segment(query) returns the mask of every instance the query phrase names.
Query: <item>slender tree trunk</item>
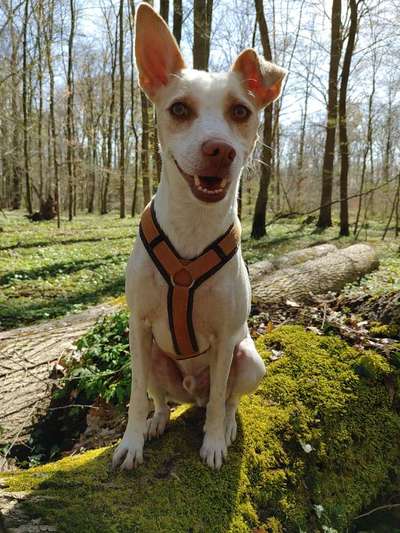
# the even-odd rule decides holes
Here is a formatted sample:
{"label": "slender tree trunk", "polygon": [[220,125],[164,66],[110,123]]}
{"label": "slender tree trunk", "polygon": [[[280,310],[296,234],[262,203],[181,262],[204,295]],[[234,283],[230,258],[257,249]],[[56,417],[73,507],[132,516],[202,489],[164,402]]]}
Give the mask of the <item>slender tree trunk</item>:
{"label": "slender tree trunk", "polygon": [[364,151],[363,156],[361,176],[359,194],[359,199],[355,223],[353,233],[357,236],[363,202],[363,194],[366,178],[368,154],[372,148],[372,140],[373,118],[373,107],[374,97],[376,89],[376,67],[374,64],[373,73],[372,86],[372,90],[368,102],[368,115],[367,136],[367,140]]}
{"label": "slender tree trunk", "polygon": [[14,119],[12,138],[12,162],[11,205],[12,209],[19,209],[21,206],[21,178],[22,170],[20,165],[19,148],[20,144],[19,125],[18,117],[19,117],[17,96],[19,92],[19,85],[17,72],[18,68],[17,62],[18,54],[17,49],[18,45],[17,40],[13,17],[10,16],[10,22],[9,20],[11,39],[11,53],[10,62],[12,87],[11,102],[12,115]]}
{"label": "slender tree trunk", "polygon": [[138,177],[139,149],[139,139],[135,123],[135,80],[134,75],[135,71],[134,60],[134,28],[135,6],[134,1],[132,0],[128,3],[130,9],[129,24],[130,33],[131,53],[131,65],[130,88],[130,95],[131,103],[130,108],[131,126],[134,136],[135,141],[134,184],[131,208],[131,216],[134,217],[136,213],[137,201]]}
{"label": "slender tree trunk", "polygon": [[398,176],[397,185],[395,193],[390,212],[389,217],[382,236],[382,240],[384,240],[389,229],[394,215],[395,215],[395,236],[397,237],[399,233],[399,215],[400,193],[400,173]]}
{"label": "slender tree trunk", "polygon": [[40,0],[37,6],[37,14],[36,18],[37,30],[37,38],[36,42],[38,54],[37,63],[38,70],[39,102],[37,126],[38,130],[37,133],[38,145],[37,143],[38,155],[39,185],[39,202],[41,206],[44,201],[44,191],[43,168],[43,141],[42,137],[43,117],[43,68],[42,45],[42,30],[43,8],[42,1]]}
{"label": "slender tree trunk", "polygon": [[169,0],[160,0],[160,14],[167,24],[168,26],[169,16]]}
{"label": "slender tree trunk", "polygon": [[210,40],[212,24],[212,18],[213,0],[194,0],[193,6],[194,16],[194,29],[193,52],[193,69],[208,70],[210,46]]}
{"label": "slender tree trunk", "polygon": [[173,34],[178,44],[179,45],[180,45],[182,29],[183,11],[182,4],[182,0],[174,0],[173,9],[174,9],[173,18]]}
{"label": "slender tree trunk", "polygon": [[25,0],[23,26],[23,63],[22,82],[23,86],[22,91],[23,121],[24,166],[27,210],[31,215],[33,211],[32,206],[30,172],[29,136],[28,129],[28,105],[27,82],[28,73],[27,56],[27,32],[29,16],[29,0]]}
{"label": "slender tree trunk", "polygon": [[119,34],[120,43],[119,52],[119,63],[120,85],[120,158],[119,162],[120,172],[120,218],[125,218],[125,117],[124,94],[125,77],[124,70],[123,52],[124,50],[124,0],[120,0],[119,21]]}
{"label": "slender tree trunk", "polygon": [[116,21],[115,30],[114,43],[112,43],[111,30],[108,26],[108,33],[112,47],[111,58],[111,89],[110,102],[108,116],[107,141],[107,160],[105,172],[105,176],[102,193],[101,210],[101,214],[106,214],[108,211],[108,191],[112,169],[113,139],[113,133],[115,117],[115,77],[117,61],[118,47],[118,21]]}
{"label": "slender tree trunk", "polygon": [[57,217],[57,227],[60,228],[60,205],[61,201],[60,194],[59,169],[59,165],[57,153],[57,139],[55,115],[54,97],[55,89],[54,73],[52,61],[52,44],[54,35],[53,34],[54,8],[54,0],[50,0],[49,18],[46,24],[46,29],[45,33],[47,62],[49,74],[49,96],[50,100],[49,109],[50,113],[51,135],[53,154],[52,153],[54,167],[55,197]]}
{"label": "slender tree trunk", "polygon": [[317,224],[318,228],[323,229],[332,226],[331,209],[333,181],[333,173],[335,150],[335,145],[338,103],[338,85],[337,87],[338,74],[341,52],[341,0],[333,0],[332,6],[330,63],[328,97],[328,106],[325,147],[323,164],[322,185],[320,209],[319,218]]}
{"label": "slender tree trunk", "polygon": [[74,95],[73,66],[73,49],[75,30],[75,11],[74,0],[69,1],[71,18],[70,27],[70,32],[68,42],[68,59],[67,82],[67,136],[67,158],[68,180],[68,213],[69,221],[72,221],[74,213],[74,141],[74,137],[73,133],[74,129],[73,121]]}
{"label": "slender tree trunk", "polygon": [[[251,236],[256,239],[263,237],[266,233],[265,227],[266,219],[266,209],[268,201],[268,191],[271,179],[272,169],[272,152],[271,147],[272,143],[273,121],[273,106],[269,105],[264,111],[263,143],[261,157],[262,162],[259,189],[256,202],[253,220]],[[272,55],[269,37],[268,28],[266,22],[262,0],[255,0],[255,4],[257,20],[260,32],[261,41],[263,49],[263,54],[266,60],[271,61]]]}
{"label": "slender tree trunk", "polygon": [[392,87],[390,84],[389,88],[388,101],[387,111],[386,128],[386,137],[384,157],[383,173],[383,177],[386,183],[389,179],[391,167],[392,140],[392,122],[393,118],[392,101]]}
{"label": "slender tree trunk", "polygon": [[150,189],[150,171],[149,164],[150,166],[149,155],[150,146],[149,139],[149,102],[144,92],[141,90],[141,103],[142,125],[141,155],[141,168],[143,192],[144,205],[147,205],[150,201],[151,196]]}
{"label": "slender tree trunk", "polygon": [[349,0],[351,15],[349,32],[342,70],[339,101],[339,136],[341,160],[340,183],[340,236],[349,236],[348,188],[349,154],[347,127],[347,90],[352,57],[354,51],[358,20],[357,5],[357,0]]}

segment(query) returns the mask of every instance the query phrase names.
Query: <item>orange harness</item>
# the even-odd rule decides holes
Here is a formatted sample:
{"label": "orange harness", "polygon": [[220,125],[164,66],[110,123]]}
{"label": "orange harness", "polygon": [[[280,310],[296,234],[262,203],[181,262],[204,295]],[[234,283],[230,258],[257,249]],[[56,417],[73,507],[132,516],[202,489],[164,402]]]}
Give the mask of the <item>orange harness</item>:
{"label": "orange harness", "polygon": [[150,203],[144,211],[141,218],[139,229],[141,240],[154,263],[168,285],[167,307],[170,331],[174,347],[178,360],[187,359],[201,355],[198,346],[193,326],[193,303],[195,290],[204,282],[224,266],[235,254],[238,248],[240,240],[240,227],[233,225],[220,237],[213,242],[197,257],[191,260],[185,260],[181,258],[166,235],[159,226],[155,213],[154,202]]}

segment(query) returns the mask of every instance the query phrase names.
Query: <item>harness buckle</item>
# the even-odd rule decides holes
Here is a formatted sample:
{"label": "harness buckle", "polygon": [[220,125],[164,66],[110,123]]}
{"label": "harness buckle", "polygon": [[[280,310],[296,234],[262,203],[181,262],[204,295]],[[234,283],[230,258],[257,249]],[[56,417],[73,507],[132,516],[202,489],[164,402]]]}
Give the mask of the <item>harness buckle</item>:
{"label": "harness buckle", "polygon": [[188,270],[183,267],[183,268],[178,271],[174,274],[170,276],[170,280],[173,287],[184,287],[189,289],[193,286],[195,281],[192,276],[192,275]]}

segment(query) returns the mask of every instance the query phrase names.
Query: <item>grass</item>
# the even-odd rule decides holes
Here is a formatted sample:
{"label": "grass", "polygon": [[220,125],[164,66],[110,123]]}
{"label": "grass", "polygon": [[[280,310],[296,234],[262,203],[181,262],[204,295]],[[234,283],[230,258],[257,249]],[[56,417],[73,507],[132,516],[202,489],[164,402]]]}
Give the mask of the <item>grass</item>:
{"label": "grass", "polygon": [[2,228],[0,250],[0,329],[20,326],[33,323],[39,320],[57,317],[69,312],[78,312],[84,308],[104,301],[111,297],[120,295],[124,287],[124,270],[137,230],[138,220],[129,218],[121,221],[115,212],[104,216],[80,215],[70,223],[63,220],[61,229],[58,230],[54,222],[30,223],[21,213],[7,212],[7,218],[2,218]]}
{"label": "grass", "polygon": [[[123,293],[125,266],[137,233],[138,218],[121,220],[115,211],[105,216],[80,214],[72,222],[62,221],[62,227],[58,230],[54,221],[49,222],[31,223],[24,217],[22,212],[8,212],[1,218],[0,251],[0,330],[31,324],[44,319],[54,318],[70,312],[78,312],[89,306],[106,301]],[[250,238],[251,219],[247,216],[243,223],[243,253],[245,260],[249,263],[322,242],[332,242],[340,247],[354,243],[353,237],[338,238],[338,227],[334,226],[322,233],[315,232],[315,224],[302,224],[302,219],[284,219],[267,227],[268,235],[257,242]],[[360,239],[374,243],[382,257],[386,270],[371,275],[367,282],[381,290],[392,279],[399,279],[399,262],[395,254],[398,244],[393,240],[381,241],[384,223],[370,223],[368,228],[362,232]]]}

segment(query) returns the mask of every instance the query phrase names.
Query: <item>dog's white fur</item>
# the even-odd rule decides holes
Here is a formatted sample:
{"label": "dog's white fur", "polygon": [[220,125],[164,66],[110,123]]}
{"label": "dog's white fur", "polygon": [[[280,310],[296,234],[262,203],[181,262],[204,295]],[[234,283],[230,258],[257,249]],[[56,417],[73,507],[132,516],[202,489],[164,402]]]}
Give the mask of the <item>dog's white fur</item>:
{"label": "dog's white fur", "polygon": [[[201,405],[207,404],[204,441],[199,454],[210,467],[219,468],[227,454],[227,448],[235,439],[237,430],[235,414],[241,396],[255,390],[265,372],[264,365],[248,332],[247,319],[250,309],[250,283],[240,251],[220,270],[196,290],[194,303],[193,320],[200,351],[210,348],[204,354],[193,359],[177,362],[167,357],[165,353],[174,354],[167,314],[167,286],[138,237],[127,267],[126,294],[130,312],[130,340],[133,357],[132,389],[127,428],[113,459],[114,464],[129,469],[143,462],[144,439],[162,435],[169,418],[168,399],[180,402],[195,402]],[[192,258],[198,255],[213,241],[224,233],[232,223],[239,223],[237,216],[237,195],[241,169],[254,146],[258,124],[258,111],[269,102],[260,101],[258,93],[250,93],[246,83],[247,58],[241,57],[229,73],[214,74],[182,68],[183,61],[163,21],[147,4],[140,4],[137,17],[136,54],[142,86],[156,105],[162,157],[161,181],[154,199],[157,220],[182,258]],[[201,164],[201,145],[212,138],[230,145],[237,152],[229,172],[230,183],[224,198],[216,203],[206,203],[196,198],[175,163],[188,174],[194,175]],[[183,127],[174,125],[169,109],[172,103],[190,97],[195,103],[197,117]],[[270,75],[275,97],[279,96],[281,82],[285,74],[284,70],[259,60],[253,51],[246,51],[250,61],[259,61],[259,72],[265,82]],[[227,99],[243,103],[252,113],[245,125],[237,125],[227,118]],[[152,57],[152,53],[163,56],[159,67],[146,58],[143,49]],[[149,421],[147,391],[154,401],[155,412]],[[165,70],[153,77],[152,68]],[[163,36],[161,49],[157,39],[159,34]],[[204,377],[206,386],[200,387]],[[145,49],[154,46],[155,50]]]}

